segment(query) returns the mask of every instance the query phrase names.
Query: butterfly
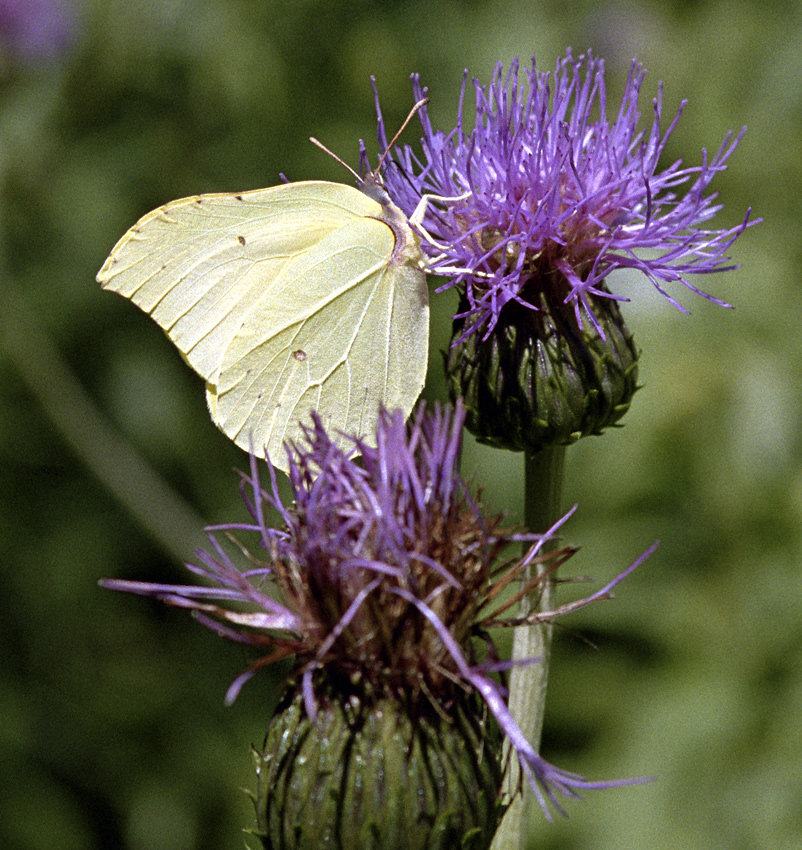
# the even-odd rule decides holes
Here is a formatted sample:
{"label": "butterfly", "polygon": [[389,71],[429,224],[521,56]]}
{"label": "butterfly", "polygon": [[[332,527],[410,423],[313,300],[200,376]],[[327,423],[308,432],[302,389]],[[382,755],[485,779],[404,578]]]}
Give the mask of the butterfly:
{"label": "butterfly", "polygon": [[326,181],[304,181],[238,193],[199,195],[176,200],[146,214],[119,239],[96,277],[102,287],[125,296],[150,316],[166,332],[188,364],[205,380],[207,401],[212,420],[237,445],[271,461],[278,469],[289,470],[284,441],[300,441],[313,409],[340,445],[352,445],[337,432],[368,439],[374,433],[380,406],[410,412],[424,385],[428,356],[429,308],[424,258],[419,235],[382,186],[381,171],[386,155],[424,100],[416,104],[373,172],[358,180],[360,188]]}

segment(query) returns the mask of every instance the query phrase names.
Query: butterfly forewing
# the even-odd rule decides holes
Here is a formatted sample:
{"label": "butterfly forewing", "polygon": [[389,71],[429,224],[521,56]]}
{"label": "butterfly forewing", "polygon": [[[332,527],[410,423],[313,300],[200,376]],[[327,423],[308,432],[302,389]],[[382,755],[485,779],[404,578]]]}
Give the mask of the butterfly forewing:
{"label": "butterfly forewing", "polygon": [[288,262],[316,245],[332,231],[361,216],[380,213],[380,206],[353,187],[316,181],[286,185],[234,195],[204,195],[175,201],[143,217],[117,244],[97,277],[103,286],[126,296],[146,312],[166,331],[188,362],[207,381],[217,381],[222,356],[254,306]]}
{"label": "butterfly forewing", "polygon": [[166,331],[186,360],[207,381],[207,397],[212,418],[221,430],[241,447],[267,453],[278,468],[288,468],[282,440],[302,438],[300,421],[307,422],[313,408],[330,428],[368,438],[375,428],[380,403],[410,411],[425,379],[428,332],[428,297],[418,242],[402,213],[386,199],[377,200],[352,187],[318,180],[229,195],[203,195],[173,202],[145,216],[119,240],[97,277],[103,286],[130,298]]}

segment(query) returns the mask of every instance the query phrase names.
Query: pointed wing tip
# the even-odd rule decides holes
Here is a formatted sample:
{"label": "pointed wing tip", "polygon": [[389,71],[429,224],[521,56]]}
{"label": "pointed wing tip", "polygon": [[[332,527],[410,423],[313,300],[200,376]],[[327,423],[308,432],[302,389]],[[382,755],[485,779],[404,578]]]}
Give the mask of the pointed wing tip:
{"label": "pointed wing tip", "polygon": [[96,282],[100,284],[103,289],[114,289],[111,285],[118,272],[116,268],[118,261],[116,254],[114,250],[107,258],[103,265],[96,275]]}

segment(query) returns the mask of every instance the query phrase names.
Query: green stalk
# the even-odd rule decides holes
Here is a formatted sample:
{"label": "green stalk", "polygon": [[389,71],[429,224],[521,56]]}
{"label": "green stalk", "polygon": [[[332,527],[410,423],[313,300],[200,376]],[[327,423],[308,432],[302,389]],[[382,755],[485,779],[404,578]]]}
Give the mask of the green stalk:
{"label": "green stalk", "polygon": [[[515,661],[539,657],[540,662],[513,668],[510,677],[509,707],[521,730],[535,748],[539,747],[544,715],[552,628],[549,623],[515,627],[512,656]],[[560,507],[564,473],[565,446],[552,446],[535,453],[525,452],[525,524],[528,531],[539,533],[546,532],[561,515]],[[516,758],[511,758],[506,784],[507,796],[513,799],[492,844],[491,850],[524,850],[528,833],[528,820],[525,816],[527,796],[518,794],[513,797],[520,781],[520,770]],[[520,616],[526,616],[534,610],[547,610],[552,607],[553,579],[543,581],[540,599],[523,599],[519,611]],[[543,569],[542,565],[533,564],[521,580],[526,581]]]}

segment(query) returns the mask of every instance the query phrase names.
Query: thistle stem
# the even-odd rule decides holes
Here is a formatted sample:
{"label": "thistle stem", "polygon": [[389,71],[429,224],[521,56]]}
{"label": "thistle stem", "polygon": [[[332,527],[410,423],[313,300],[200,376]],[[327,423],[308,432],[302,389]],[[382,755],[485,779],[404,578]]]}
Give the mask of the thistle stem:
{"label": "thistle stem", "polygon": [[[509,707],[521,730],[534,747],[539,747],[544,715],[552,628],[549,623],[517,627],[514,632],[512,658],[516,660],[538,658],[539,662],[513,668],[510,677]],[[565,446],[553,446],[536,453],[525,452],[525,524],[528,532],[545,532],[561,515],[560,506],[564,473]],[[520,781],[520,772],[517,761],[512,757],[507,779],[506,791],[512,802],[494,839],[491,850],[524,850],[528,833],[528,821],[525,817],[525,796],[520,794],[514,795]],[[540,597],[522,600],[519,611],[520,616],[527,616],[533,609],[546,610],[552,607],[553,580],[549,579],[542,584]],[[542,565],[533,564],[521,579],[526,582],[536,571],[543,570]]]}

